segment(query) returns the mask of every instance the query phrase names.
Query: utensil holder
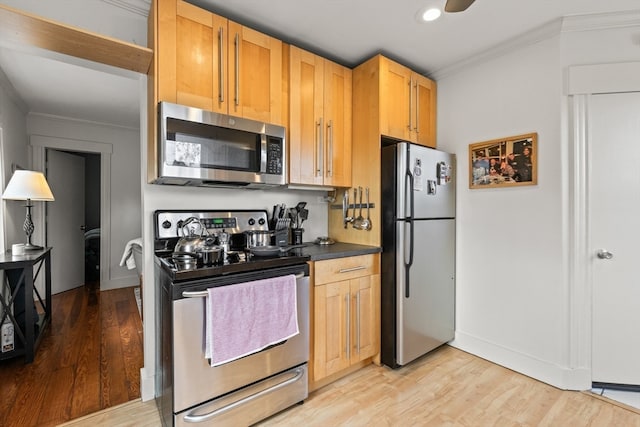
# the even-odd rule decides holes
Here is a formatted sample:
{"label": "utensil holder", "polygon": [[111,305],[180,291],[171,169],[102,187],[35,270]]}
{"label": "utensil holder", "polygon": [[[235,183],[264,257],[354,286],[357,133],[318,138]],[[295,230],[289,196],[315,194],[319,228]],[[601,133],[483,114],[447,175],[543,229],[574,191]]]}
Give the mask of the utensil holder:
{"label": "utensil holder", "polygon": [[293,228],[295,229],[291,229],[292,239],[292,244],[295,245],[299,245],[303,243],[303,235],[304,229],[302,228]]}

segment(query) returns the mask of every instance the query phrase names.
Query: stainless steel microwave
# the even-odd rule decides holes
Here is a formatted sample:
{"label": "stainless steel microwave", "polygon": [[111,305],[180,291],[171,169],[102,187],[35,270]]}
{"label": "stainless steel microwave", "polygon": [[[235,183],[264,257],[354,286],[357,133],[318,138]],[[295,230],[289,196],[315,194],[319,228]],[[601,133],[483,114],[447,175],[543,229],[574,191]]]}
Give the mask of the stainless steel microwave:
{"label": "stainless steel microwave", "polygon": [[158,177],[154,182],[158,184],[259,188],[284,186],[287,182],[287,153],[284,127],[161,101],[158,110],[159,120]]}

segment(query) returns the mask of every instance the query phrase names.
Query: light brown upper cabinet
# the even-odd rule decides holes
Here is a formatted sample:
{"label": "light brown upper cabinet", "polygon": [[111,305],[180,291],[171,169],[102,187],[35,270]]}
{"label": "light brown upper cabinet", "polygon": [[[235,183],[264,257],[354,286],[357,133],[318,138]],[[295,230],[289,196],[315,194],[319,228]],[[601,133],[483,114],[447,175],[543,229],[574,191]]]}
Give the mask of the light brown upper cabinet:
{"label": "light brown upper cabinet", "polygon": [[381,59],[381,91],[380,95],[381,101],[381,134],[436,148],[436,84],[431,80],[419,74],[404,66],[385,58]]}
{"label": "light brown upper cabinet", "polygon": [[290,113],[289,142],[290,168],[289,183],[296,184],[347,187],[351,186],[352,70],[294,46],[290,47]]}
{"label": "light brown upper cabinet", "polygon": [[157,88],[159,101],[167,101],[221,113],[284,125],[282,110],[282,42],[276,39],[231,21],[181,0],[158,0]]}
{"label": "light brown upper cabinet", "polygon": [[229,57],[229,91],[230,101],[229,114],[261,121],[273,124],[286,125],[282,113],[282,41],[233,22],[229,21],[228,27],[229,31],[228,45]]}

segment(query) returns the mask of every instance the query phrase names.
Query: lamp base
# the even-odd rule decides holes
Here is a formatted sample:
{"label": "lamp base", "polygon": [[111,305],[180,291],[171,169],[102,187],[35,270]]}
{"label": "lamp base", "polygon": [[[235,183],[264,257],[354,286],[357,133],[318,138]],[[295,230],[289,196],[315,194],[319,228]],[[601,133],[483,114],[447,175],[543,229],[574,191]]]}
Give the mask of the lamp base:
{"label": "lamp base", "polygon": [[23,247],[25,251],[29,251],[40,250],[45,249],[41,246],[34,245],[30,243],[26,243]]}
{"label": "lamp base", "polygon": [[24,230],[27,236],[27,243],[24,244],[24,251],[30,251],[41,250],[44,248],[41,246],[33,245],[31,242],[31,237],[34,230],[34,225],[31,218],[31,211],[32,205],[30,199],[27,199],[27,204],[25,205],[27,209],[26,216],[23,226],[23,230]]}

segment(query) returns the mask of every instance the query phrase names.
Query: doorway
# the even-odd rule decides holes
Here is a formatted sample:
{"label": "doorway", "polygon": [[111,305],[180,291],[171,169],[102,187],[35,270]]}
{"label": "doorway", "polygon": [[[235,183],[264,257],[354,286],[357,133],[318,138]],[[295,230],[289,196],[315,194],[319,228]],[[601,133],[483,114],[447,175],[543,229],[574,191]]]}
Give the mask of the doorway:
{"label": "doorway", "polygon": [[[101,237],[111,236],[111,213],[110,205],[111,183],[111,160],[113,149],[111,144],[97,142],[38,135],[33,135],[29,138],[32,149],[32,165],[35,170],[45,170],[47,166],[47,158],[54,151],[80,157],[94,169],[90,173],[99,175],[99,179],[94,180],[98,183],[90,185],[91,194],[90,198],[99,197],[99,228]],[[102,286],[109,281],[109,269],[104,266],[109,266],[109,238],[101,238],[99,242],[99,281]],[[53,246],[54,241],[45,240],[45,233],[49,234],[53,224],[48,223],[50,210],[58,200],[57,190],[52,189],[57,200],[46,207],[47,212],[39,212],[36,217],[40,222],[36,227],[34,234],[43,233],[38,238],[49,246]],[[67,235],[73,235],[77,244],[71,248],[75,254],[69,259],[80,260],[81,267],[84,267],[84,234],[86,230],[81,230],[80,226],[84,225],[84,220],[77,220],[76,228],[70,229]],[[84,284],[84,270],[75,281],[80,281]],[[83,178],[74,178],[84,182],[85,176],[83,172]],[[55,265],[52,259],[52,274]],[[96,218],[92,212],[91,217]],[[100,189],[95,189],[96,184]],[[55,254],[59,251],[55,249]]]}
{"label": "doorway", "polygon": [[91,283],[99,282],[100,272],[100,155],[93,153],[47,149],[45,154],[47,179],[56,197],[56,202],[46,206],[46,244],[56,248],[56,256],[52,258],[52,294],[58,293]]}
{"label": "doorway", "polygon": [[589,181],[590,246],[593,277],[592,318],[592,380],[595,387],[640,391],[640,288],[637,284],[636,273],[637,254],[636,243],[640,237],[640,197],[640,175],[638,168],[640,157],[640,93],[594,94],[589,101],[590,151],[591,167]]}
{"label": "doorway", "polygon": [[[4,208],[4,204],[0,206],[0,252],[4,253],[6,249],[5,230]],[[0,188],[4,189],[4,163],[3,159],[4,155],[3,136],[3,130],[0,125]],[[3,276],[0,274],[0,280],[3,280]]]}

